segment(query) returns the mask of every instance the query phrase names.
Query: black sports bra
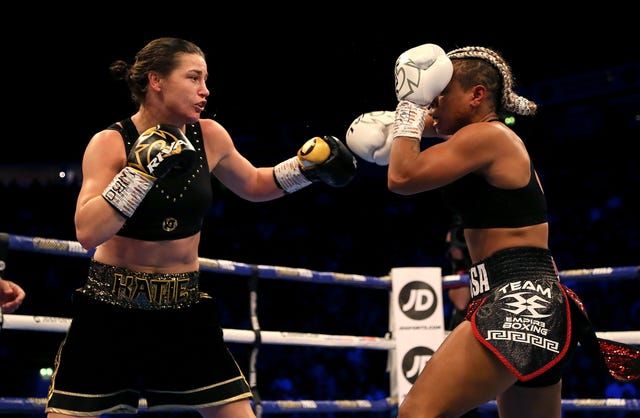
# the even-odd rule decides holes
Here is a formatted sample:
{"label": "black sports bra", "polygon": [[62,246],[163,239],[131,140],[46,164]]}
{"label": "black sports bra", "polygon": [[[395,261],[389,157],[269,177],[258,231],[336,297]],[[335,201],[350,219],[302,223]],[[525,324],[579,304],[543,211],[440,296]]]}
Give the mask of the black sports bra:
{"label": "black sports bra", "polygon": [[[154,241],[179,239],[193,235],[201,230],[204,218],[212,202],[212,183],[202,139],[200,123],[186,126],[186,135],[196,149],[198,161],[194,169],[182,174],[170,174],[158,180],[154,186],[147,194],[132,216],[128,219],[116,235],[143,240]],[[121,133],[128,154],[132,145],[140,135],[132,121],[128,118],[120,122],[122,126],[115,124],[108,127]]]}
{"label": "black sports bra", "polygon": [[543,223],[547,221],[547,208],[546,199],[538,181],[534,167],[531,162],[530,179],[528,184],[521,188],[515,189],[504,189],[495,187],[489,184],[482,176],[471,173],[441,188],[446,205],[462,217],[463,228],[515,228]]}

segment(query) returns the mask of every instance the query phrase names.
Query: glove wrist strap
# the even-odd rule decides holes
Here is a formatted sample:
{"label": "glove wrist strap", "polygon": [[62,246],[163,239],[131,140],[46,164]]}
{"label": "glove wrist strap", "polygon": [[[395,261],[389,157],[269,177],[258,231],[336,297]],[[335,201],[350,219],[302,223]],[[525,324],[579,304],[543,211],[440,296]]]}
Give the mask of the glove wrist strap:
{"label": "glove wrist strap", "polygon": [[406,100],[400,100],[396,109],[392,135],[395,140],[398,137],[405,137],[414,138],[419,141],[422,137],[426,121],[427,113],[427,108]]}
{"label": "glove wrist strap", "polygon": [[102,193],[103,198],[113,207],[125,217],[130,218],[133,214],[155,182],[155,178],[141,172],[130,167],[124,167],[112,180]]}
{"label": "glove wrist strap", "polygon": [[273,173],[276,185],[286,193],[293,193],[313,183],[309,180],[302,171],[300,166],[299,157],[294,156],[276,165],[273,170]]}

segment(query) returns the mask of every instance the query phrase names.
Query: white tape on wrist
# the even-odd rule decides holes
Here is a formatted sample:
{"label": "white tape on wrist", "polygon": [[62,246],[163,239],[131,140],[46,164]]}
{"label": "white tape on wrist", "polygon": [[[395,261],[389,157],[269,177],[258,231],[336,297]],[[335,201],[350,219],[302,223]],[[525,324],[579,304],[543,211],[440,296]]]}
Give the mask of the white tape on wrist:
{"label": "white tape on wrist", "polygon": [[298,157],[294,156],[278,164],[274,168],[274,177],[278,186],[287,193],[291,193],[301,189],[313,183],[309,181],[301,171],[300,163]]}
{"label": "white tape on wrist", "polygon": [[393,137],[394,139],[400,136],[414,138],[420,140],[423,133],[427,115],[427,108],[406,100],[401,100],[398,105],[395,112],[395,117],[393,129]]}
{"label": "white tape on wrist", "polygon": [[103,198],[124,216],[130,218],[133,214],[155,182],[154,178],[130,167],[126,167],[118,173],[104,190],[102,194]]}

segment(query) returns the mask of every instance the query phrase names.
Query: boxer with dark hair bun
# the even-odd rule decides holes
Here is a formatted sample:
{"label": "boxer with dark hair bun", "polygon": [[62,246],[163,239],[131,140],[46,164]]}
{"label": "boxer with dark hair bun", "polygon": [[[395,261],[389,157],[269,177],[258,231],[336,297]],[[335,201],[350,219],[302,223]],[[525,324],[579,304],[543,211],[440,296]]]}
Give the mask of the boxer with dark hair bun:
{"label": "boxer with dark hair bun", "polygon": [[[338,138],[325,134],[306,140],[296,154],[271,167],[256,167],[240,153],[226,129],[215,120],[203,117],[209,95],[206,56],[198,46],[184,39],[166,37],[152,40],[136,54],[133,65],[118,59],[109,68],[117,79],[126,81],[137,108],[135,113],[97,132],[88,142],[82,161],[83,179],[76,206],[75,221],[77,239],[85,249],[93,251],[85,284],[73,293],[73,320],[58,352],[45,410],[50,418],[68,416],[96,417],[103,414],[136,413],[142,397],[151,412],[161,408],[175,408],[213,418],[256,418],[250,402],[253,392],[225,343],[216,299],[199,290],[199,237],[214,194],[213,176],[230,191],[250,202],[272,201],[316,183],[344,188],[356,174],[356,159]],[[247,114],[256,106],[249,104]]]}

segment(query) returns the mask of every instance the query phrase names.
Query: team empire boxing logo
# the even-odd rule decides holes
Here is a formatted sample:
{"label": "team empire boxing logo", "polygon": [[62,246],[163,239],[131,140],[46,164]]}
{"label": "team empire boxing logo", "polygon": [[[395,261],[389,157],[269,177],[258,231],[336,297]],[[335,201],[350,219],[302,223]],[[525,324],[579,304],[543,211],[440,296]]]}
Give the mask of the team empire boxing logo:
{"label": "team empire boxing logo", "polygon": [[421,281],[413,281],[406,284],[400,291],[398,295],[398,305],[403,313],[408,317],[414,320],[422,320],[430,317],[436,310],[438,306],[438,301],[436,293],[430,285]]}
{"label": "team empire boxing logo", "polygon": [[434,353],[434,351],[428,347],[418,346],[420,347],[415,347],[406,352],[402,360],[402,369],[403,375],[412,385],[416,381],[420,373],[428,361]]}
{"label": "team empire boxing logo", "polygon": [[544,320],[552,316],[551,301],[561,296],[561,291],[557,286],[551,285],[545,286],[530,280],[508,282],[495,289],[500,296],[495,302],[495,308],[507,313],[495,316],[495,321],[485,331],[485,340],[501,345],[501,341],[513,341],[531,345],[557,354],[560,350],[563,331],[548,326]]}

